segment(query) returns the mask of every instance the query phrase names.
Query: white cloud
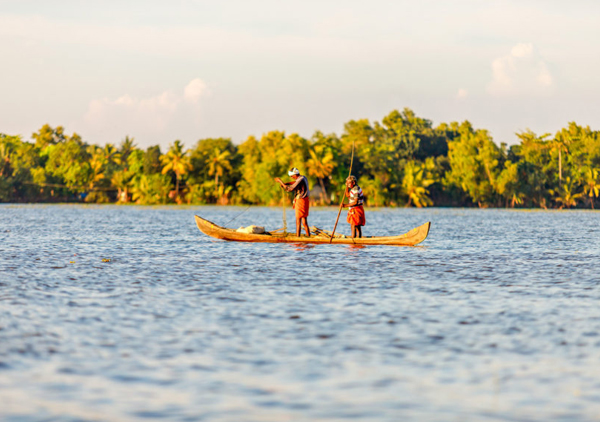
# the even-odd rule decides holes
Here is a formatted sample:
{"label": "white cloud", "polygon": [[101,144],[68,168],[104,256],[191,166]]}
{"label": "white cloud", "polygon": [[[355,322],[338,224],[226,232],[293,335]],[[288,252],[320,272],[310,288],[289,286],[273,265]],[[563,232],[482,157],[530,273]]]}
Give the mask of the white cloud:
{"label": "white cloud", "polygon": [[526,44],[522,43],[518,44],[511,49],[511,55],[518,58],[529,56],[533,53],[533,45],[530,43]]}
{"label": "white cloud", "polygon": [[92,143],[102,143],[107,142],[116,143],[126,135],[134,136],[142,144],[148,145],[158,143],[164,144],[175,135],[174,127],[180,127],[182,122],[189,127],[200,124],[202,120],[202,115],[199,107],[200,101],[208,91],[206,83],[198,78],[192,80],[179,95],[169,90],[157,95],[143,98],[137,98],[130,95],[123,95],[115,99],[105,98],[92,100],[89,104],[88,109],[80,122],[76,124],[78,132],[85,133]]}
{"label": "white cloud", "polygon": [[553,78],[546,64],[543,59],[539,57],[531,43],[520,43],[513,47],[510,54],[497,58],[492,63],[492,70],[493,78],[487,89],[489,93],[495,96],[522,96],[541,95],[550,93],[554,83]]}
{"label": "white cloud", "polygon": [[87,112],[84,117],[86,123],[93,126],[115,126],[122,122],[128,122],[134,127],[138,124],[142,123],[156,130],[164,129],[171,116],[175,113],[179,105],[180,99],[169,90],[159,95],[147,98],[134,98],[128,95],[125,95],[113,100],[106,98],[91,101]]}
{"label": "white cloud", "polygon": [[191,81],[184,89],[184,98],[188,101],[194,103],[198,103],[201,98],[202,97],[208,94],[208,90],[207,86],[203,80],[196,78]]}
{"label": "white cloud", "polygon": [[468,95],[468,91],[466,89],[462,89],[462,88],[458,90],[456,98],[458,99],[462,99],[467,97]]}

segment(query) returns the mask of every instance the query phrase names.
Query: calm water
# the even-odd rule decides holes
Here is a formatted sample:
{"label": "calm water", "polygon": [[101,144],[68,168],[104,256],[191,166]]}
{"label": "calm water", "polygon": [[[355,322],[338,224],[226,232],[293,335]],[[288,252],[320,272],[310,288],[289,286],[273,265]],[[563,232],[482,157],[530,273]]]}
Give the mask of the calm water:
{"label": "calm water", "polygon": [[[5,206],[0,206],[0,419],[10,421],[125,421],[134,420],[221,421],[600,421],[600,212],[561,212],[447,209],[368,210],[365,235],[399,234],[426,221],[433,221],[429,238],[419,247],[387,247],[315,246],[231,243],[210,239],[197,230],[192,215],[198,214],[223,225],[245,209],[228,207]],[[256,223],[271,229],[282,227],[280,208],[251,208],[229,224],[232,228]],[[309,223],[331,230],[337,209],[312,209]],[[348,225],[342,221],[340,230],[348,235]]]}

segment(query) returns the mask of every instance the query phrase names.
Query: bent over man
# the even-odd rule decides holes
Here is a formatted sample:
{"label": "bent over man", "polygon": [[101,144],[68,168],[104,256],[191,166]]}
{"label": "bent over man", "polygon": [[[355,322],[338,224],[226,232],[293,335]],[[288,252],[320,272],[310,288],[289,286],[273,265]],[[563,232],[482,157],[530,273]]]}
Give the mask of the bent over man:
{"label": "bent over man", "polygon": [[343,206],[349,208],[348,212],[347,221],[351,226],[352,232],[352,237],[362,237],[362,228],[366,223],[365,213],[363,208],[364,198],[363,191],[357,184],[356,177],[351,175],[346,180],[346,189],[345,194],[349,199],[349,203]]}
{"label": "bent over man", "polygon": [[273,179],[277,182],[287,191],[296,193],[293,204],[293,208],[295,209],[296,221],[296,235],[300,237],[301,231],[301,227],[303,224],[307,236],[310,236],[310,232],[307,221],[307,218],[309,214],[309,186],[307,178],[301,174],[297,168],[294,168],[287,173],[294,181],[286,183],[283,183],[280,178]]}

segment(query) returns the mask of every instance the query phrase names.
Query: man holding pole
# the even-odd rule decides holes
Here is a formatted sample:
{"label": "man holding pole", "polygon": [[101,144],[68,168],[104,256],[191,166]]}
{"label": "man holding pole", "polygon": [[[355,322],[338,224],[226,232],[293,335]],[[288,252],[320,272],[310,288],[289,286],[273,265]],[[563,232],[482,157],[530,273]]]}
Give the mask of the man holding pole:
{"label": "man holding pole", "polygon": [[346,187],[345,196],[349,198],[349,204],[343,204],[343,207],[349,207],[347,221],[351,226],[353,238],[358,237],[362,237],[362,228],[366,223],[365,213],[363,207],[364,199],[364,195],[361,188],[357,185],[357,181],[355,176],[350,175],[346,180]]}
{"label": "man holding pole", "polygon": [[303,225],[307,236],[310,236],[310,232],[307,221],[310,203],[309,202],[309,186],[307,178],[301,174],[297,168],[294,168],[287,173],[294,180],[291,182],[285,183],[279,178],[275,178],[274,180],[279,183],[282,188],[289,192],[294,192],[296,193],[293,204],[296,216],[296,235],[301,236],[301,228]]}

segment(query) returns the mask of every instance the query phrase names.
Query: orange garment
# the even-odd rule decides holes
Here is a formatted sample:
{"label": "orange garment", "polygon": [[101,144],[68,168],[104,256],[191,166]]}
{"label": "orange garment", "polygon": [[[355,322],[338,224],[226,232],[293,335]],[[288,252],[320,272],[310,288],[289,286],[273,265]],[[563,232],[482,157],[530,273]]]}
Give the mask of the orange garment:
{"label": "orange garment", "polygon": [[302,218],[307,218],[309,214],[309,208],[310,204],[309,199],[308,197],[304,198],[295,198],[293,207],[294,207],[297,219]]}
{"label": "orange garment", "polygon": [[352,225],[357,226],[364,226],[366,223],[365,213],[362,204],[357,206],[353,207],[348,210],[347,222]]}

